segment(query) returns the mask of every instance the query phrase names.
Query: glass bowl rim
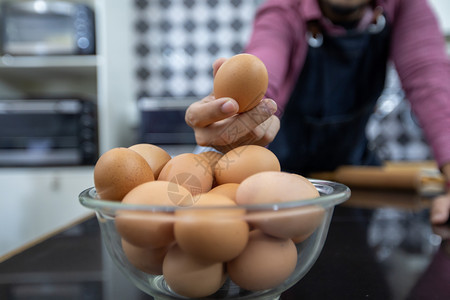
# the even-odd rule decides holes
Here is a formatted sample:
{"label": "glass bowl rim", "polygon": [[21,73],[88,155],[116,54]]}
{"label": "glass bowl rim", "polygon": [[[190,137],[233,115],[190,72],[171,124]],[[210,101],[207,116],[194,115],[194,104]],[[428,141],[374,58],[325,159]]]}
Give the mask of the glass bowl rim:
{"label": "glass bowl rim", "polygon": [[313,205],[325,207],[335,206],[344,202],[350,197],[351,191],[346,185],[336,182],[325,180],[313,179],[309,179],[316,187],[319,191],[326,189],[328,193],[315,198],[289,201],[284,202],[257,204],[231,206],[188,206],[184,207],[175,205],[173,206],[143,205],[125,204],[119,201],[105,200],[96,198],[95,187],[91,187],[84,190],[80,193],[78,197],[81,204],[86,207],[98,211],[106,211],[114,213],[119,210],[147,211],[156,212],[174,212],[183,209],[194,209],[205,210],[213,208],[216,209],[224,208],[228,209],[244,209],[248,211],[273,211],[292,208],[296,208]]}

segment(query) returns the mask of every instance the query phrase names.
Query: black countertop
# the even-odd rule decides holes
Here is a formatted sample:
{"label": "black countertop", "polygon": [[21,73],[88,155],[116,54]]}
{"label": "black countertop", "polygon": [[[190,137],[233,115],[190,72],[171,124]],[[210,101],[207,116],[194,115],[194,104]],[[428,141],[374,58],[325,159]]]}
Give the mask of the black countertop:
{"label": "black countertop", "polygon": [[[353,191],[350,200],[335,209],[325,245],[316,263],[301,281],[283,294],[280,299],[384,299],[450,299],[450,244],[430,226],[428,219],[428,201],[420,198],[412,192],[365,191]],[[0,299],[10,300],[25,299],[110,299],[153,299],[132,285],[113,264],[101,242],[99,227],[94,216],[0,263]],[[444,231],[449,228],[441,227]]]}

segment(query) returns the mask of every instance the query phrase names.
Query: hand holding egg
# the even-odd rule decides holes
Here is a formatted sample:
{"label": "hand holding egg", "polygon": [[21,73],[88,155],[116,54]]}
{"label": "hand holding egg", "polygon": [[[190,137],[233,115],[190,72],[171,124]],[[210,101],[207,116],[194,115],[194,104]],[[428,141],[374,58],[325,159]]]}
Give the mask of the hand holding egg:
{"label": "hand holding egg", "polygon": [[[241,145],[252,144],[265,146],[275,138],[280,126],[279,119],[274,115],[276,111],[276,103],[272,100],[263,97],[267,86],[267,74],[263,63],[257,58],[248,54],[239,54],[227,60],[219,59],[213,64],[214,84],[214,93],[193,104],[187,109],[185,118],[188,125],[194,129],[197,143],[202,146],[210,146],[224,152]],[[249,69],[255,73],[251,75],[246,68],[238,68],[245,65],[257,65]],[[232,85],[237,80],[233,74],[239,77],[240,84]],[[240,90],[243,95],[238,95]]]}

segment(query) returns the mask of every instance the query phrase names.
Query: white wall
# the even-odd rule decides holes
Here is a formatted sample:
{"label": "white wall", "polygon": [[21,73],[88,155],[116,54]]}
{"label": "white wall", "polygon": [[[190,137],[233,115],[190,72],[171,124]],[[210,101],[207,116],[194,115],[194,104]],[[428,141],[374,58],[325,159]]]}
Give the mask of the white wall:
{"label": "white wall", "polygon": [[434,10],[438,18],[438,20],[444,33],[446,36],[450,36],[450,1],[448,0],[428,0],[430,4]]}
{"label": "white wall", "polygon": [[102,153],[114,147],[131,145],[134,139],[136,133],[137,109],[131,88],[133,82],[132,53],[132,21],[132,15],[131,15],[133,0],[96,0],[96,13],[97,21],[99,66],[98,73],[99,90],[98,101],[100,140],[100,149]]}

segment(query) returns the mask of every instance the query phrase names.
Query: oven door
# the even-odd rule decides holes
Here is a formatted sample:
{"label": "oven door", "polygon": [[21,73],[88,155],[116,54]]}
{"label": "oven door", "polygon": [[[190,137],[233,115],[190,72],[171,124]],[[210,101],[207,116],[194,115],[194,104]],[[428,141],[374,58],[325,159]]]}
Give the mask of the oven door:
{"label": "oven door", "polygon": [[88,111],[89,107],[82,101],[74,99],[66,100],[0,100],[0,166],[44,166],[67,165],[89,165],[94,163],[98,155],[96,119],[94,110]]}
{"label": "oven door", "polygon": [[141,118],[139,134],[139,138],[141,143],[162,144],[195,144],[195,136],[192,128],[187,125],[185,121],[185,112],[188,106],[199,99],[183,98],[173,98],[163,97],[161,98],[142,98],[138,100],[138,106]]}

